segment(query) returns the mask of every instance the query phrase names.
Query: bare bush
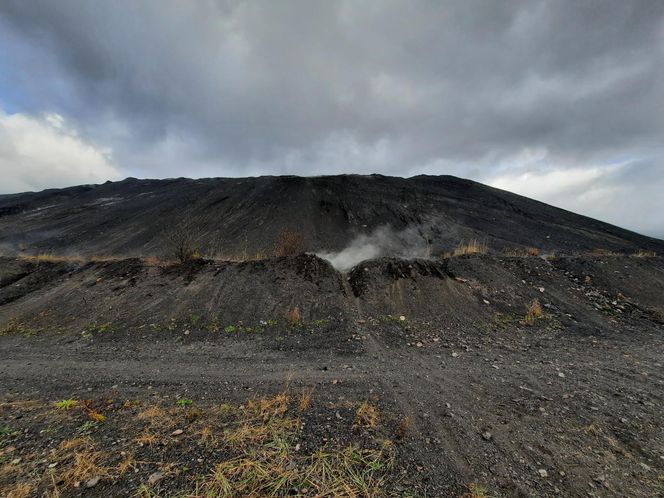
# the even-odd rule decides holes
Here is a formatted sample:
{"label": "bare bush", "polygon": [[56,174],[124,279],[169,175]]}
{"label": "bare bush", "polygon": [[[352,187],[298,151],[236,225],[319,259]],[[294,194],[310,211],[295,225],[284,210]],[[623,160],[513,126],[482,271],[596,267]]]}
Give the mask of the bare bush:
{"label": "bare bush", "polygon": [[285,318],[289,325],[293,327],[297,327],[301,325],[302,321],[300,311],[298,306],[288,310],[285,314]]}
{"label": "bare bush", "polygon": [[189,217],[182,221],[165,232],[166,243],[169,250],[169,254],[179,261],[180,263],[184,263],[202,258],[202,254],[198,244],[198,236],[197,231],[193,222]]}

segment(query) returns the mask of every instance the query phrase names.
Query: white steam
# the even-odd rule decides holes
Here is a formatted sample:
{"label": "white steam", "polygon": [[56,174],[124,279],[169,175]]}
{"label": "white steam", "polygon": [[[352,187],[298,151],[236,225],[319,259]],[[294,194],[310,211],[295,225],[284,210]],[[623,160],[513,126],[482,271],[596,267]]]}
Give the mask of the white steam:
{"label": "white steam", "polygon": [[408,259],[417,258],[429,258],[431,251],[430,242],[427,234],[428,230],[422,226],[413,226],[397,232],[388,226],[381,226],[369,234],[362,234],[353,239],[347,247],[338,252],[317,253],[318,256],[327,260],[339,271],[345,271],[365,260],[386,256]]}

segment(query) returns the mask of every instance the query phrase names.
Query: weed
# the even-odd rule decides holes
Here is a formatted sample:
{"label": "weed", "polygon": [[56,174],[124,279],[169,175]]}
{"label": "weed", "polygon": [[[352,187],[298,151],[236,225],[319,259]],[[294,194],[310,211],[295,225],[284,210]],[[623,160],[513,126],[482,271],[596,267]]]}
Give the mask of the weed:
{"label": "weed", "polygon": [[4,427],[0,427],[0,446],[4,445],[6,441],[10,440],[10,439],[19,434],[18,431],[15,430],[10,427],[6,426],[2,426]]}
{"label": "weed", "polygon": [[76,430],[76,434],[79,435],[86,435],[90,434],[93,430],[97,428],[98,424],[95,422],[91,420],[85,422]]}
{"label": "weed", "polygon": [[104,422],[106,418],[105,415],[104,415],[99,412],[95,410],[88,410],[87,413],[90,418],[92,421],[100,423],[100,422]]}
{"label": "weed", "polygon": [[55,402],[55,406],[57,409],[64,410],[70,410],[78,406],[78,401],[74,399],[64,399],[59,401]]}
{"label": "weed", "polygon": [[109,332],[111,329],[111,321],[106,323],[100,324],[95,323],[86,325],[81,335],[85,338],[89,338],[97,334],[103,334]]}
{"label": "weed", "polygon": [[359,405],[356,411],[355,425],[359,427],[370,428],[375,428],[378,426],[379,418],[379,411],[377,407],[376,407],[368,401],[365,401]]}
{"label": "weed", "polygon": [[178,400],[177,398],[176,404],[181,407],[184,408],[192,404],[193,402],[194,401],[188,398],[179,398]]}
{"label": "weed", "polygon": [[224,332],[228,333],[232,333],[236,331],[237,329],[238,328],[234,325],[229,325],[224,328]]}
{"label": "weed", "polygon": [[0,336],[5,335],[9,335],[13,334],[22,335],[27,337],[32,336],[38,333],[39,331],[38,329],[30,328],[24,323],[20,322],[16,319],[11,319],[4,327],[0,328]]}
{"label": "weed", "polygon": [[141,484],[132,498],[160,498],[160,495],[155,491],[147,484]]}

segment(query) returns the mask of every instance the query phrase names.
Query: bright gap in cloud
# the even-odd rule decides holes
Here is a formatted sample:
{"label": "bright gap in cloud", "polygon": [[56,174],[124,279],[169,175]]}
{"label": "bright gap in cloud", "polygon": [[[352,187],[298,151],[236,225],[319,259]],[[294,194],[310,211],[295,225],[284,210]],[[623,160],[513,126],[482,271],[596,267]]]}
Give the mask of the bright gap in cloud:
{"label": "bright gap in cloud", "polygon": [[117,180],[123,177],[118,168],[113,162],[110,151],[99,147],[82,139],[74,127],[58,114],[48,114],[38,117],[19,113],[8,114],[0,107],[0,176],[2,180],[0,187],[0,193],[9,193],[102,182],[109,180]]}
{"label": "bright gap in cloud", "polygon": [[660,238],[664,237],[664,213],[660,193],[664,191],[664,176],[655,174],[645,183],[626,181],[635,177],[638,169],[647,170],[648,166],[641,161],[632,161],[581,168],[577,167],[568,168],[549,166],[545,168],[502,174],[493,178],[484,180],[487,184],[559,207],[648,235]]}

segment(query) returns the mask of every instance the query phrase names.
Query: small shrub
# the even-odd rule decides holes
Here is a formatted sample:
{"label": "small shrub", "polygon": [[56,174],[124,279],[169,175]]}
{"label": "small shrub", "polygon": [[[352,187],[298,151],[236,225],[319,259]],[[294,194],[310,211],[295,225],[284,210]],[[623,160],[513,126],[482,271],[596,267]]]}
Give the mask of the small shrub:
{"label": "small shrub", "polygon": [[305,242],[303,234],[301,232],[293,231],[282,231],[278,236],[274,251],[275,256],[279,257],[286,256],[294,256],[303,253],[305,249]]}
{"label": "small shrub", "polygon": [[456,247],[452,253],[452,256],[457,256],[471,254],[484,254],[488,252],[488,247],[485,243],[480,243],[477,239],[473,239],[466,243],[462,242]]}
{"label": "small shrub", "polygon": [[536,299],[530,303],[526,314],[524,318],[524,323],[530,326],[534,325],[535,321],[543,317],[543,313],[542,308],[538,300]]}
{"label": "small shrub", "polygon": [[313,392],[313,388],[302,392],[299,399],[298,406],[299,410],[303,412],[309,409]]}
{"label": "small shrub", "polygon": [[527,247],[525,251],[528,256],[539,256],[540,252],[540,251],[538,248],[534,247]]}
{"label": "small shrub", "polygon": [[296,306],[285,313],[285,318],[288,323],[291,327],[296,327],[300,326],[302,322],[299,307]]}
{"label": "small shrub", "polygon": [[170,228],[165,234],[166,243],[172,256],[181,263],[185,263],[196,260],[201,259],[202,255],[197,243],[199,230],[193,220],[189,218],[185,218],[181,223]]}

